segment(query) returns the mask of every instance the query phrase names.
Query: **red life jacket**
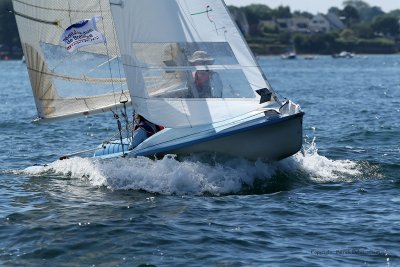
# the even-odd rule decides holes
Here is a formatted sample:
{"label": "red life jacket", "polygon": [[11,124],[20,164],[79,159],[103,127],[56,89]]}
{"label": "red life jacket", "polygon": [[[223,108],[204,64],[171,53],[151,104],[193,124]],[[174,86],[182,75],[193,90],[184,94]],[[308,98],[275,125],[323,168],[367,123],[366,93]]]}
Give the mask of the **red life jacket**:
{"label": "red life jacket", "polygon": [[194,77],[195,83],[197,87],[201,87],[205,85],[209,85],[210,80],[211,76],[211,73],[208,71],[196,71]]}

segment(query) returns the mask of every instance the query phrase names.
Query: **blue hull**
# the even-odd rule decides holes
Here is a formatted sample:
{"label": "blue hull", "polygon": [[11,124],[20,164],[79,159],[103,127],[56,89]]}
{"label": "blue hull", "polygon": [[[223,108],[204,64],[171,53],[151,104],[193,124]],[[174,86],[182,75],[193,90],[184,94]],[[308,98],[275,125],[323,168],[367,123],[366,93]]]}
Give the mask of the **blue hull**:
{"label": "blue hull", "polygon": [[105,158],[123,156],[123,149],[127,156],[132,157],[141,156],[160,157],[167,154],[186,154],[202,152],[206,152],[217,153],[246,158],[252,160],[261,159],[270,161],[279,160],[291,156],[300,150],[302,145],[302,120],[304,113],[300,112],[293,115],[267,117],[259,113],[250,118],[239,118],[229,121],[212,125],[189,128],[172,129],[168,128],[154,135],[146,140],[133,150],[128,150],[129,144],[128,138],[123,140],[123,147],[119,141],[114,141],[101,147],[95,152],[94,156]]}

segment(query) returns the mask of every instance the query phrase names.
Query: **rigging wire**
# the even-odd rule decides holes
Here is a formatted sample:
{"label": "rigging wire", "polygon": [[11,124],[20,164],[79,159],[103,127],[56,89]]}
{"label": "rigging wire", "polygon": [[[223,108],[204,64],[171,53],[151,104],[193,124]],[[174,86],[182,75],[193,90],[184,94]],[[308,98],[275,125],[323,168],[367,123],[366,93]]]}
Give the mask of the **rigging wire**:
{"label": "rigging wire", "polygon": [[[120,111],[125,119],[125,125],[127,133],[127,137],[128,139],[130,134],[129,127],[130,125],[129,120],[127,115],[126,104],[129,100],[127,96],[125,94],[123,87],[123,80],[127,80],[122,78],[120,62],[119,56],[120,54],[119,48],[117,44],[117,38],[115,28],[114,20],[112,19],[111,18],[112,24],[112,28],[114,39],[115,50],[117,55],[115,56],[117,60],[118,71],[120,80],[120,88],[122,93],[121,93],[119,101],[124,104],[124,111]],[[133,139],[133,127],[130,127],[132,135],[132,141]],[[123,95],[125,98],[124,102],[121,100]],[[134,117],[133,120],[134,122]]]}
{"label": "rigging wire", "polygon": [[127,154],[125,154],[123,141],[122,134],[122,127],[118,114],[111,110],[114,115],[114,117],[117,121],[118,131],[119,131],[120,143],[122,150],[122,155],[123,157]]}
{"label": "rigging wire", "polygon": [[[106,37],[105,44],[108,59],[108,63],[110,75],[112,82],[112,86],[114,98],[115,109],[117,109],[117,103],[115,95],[115,89],[113,79],[112,70],[110,60],[110,55],[107,40],[107,38]],[[99,0],[99,4],[100,8],[101,18],[104,34],[106,34],[105,23],[104,24],[103,10],[101,4],[101,0]]]}
{"label": "rigging wire", "polygon": [[120,55],[120,51],[118,46],[117,43],[118,40],[116,34],[114,21],[112,18],[112,27],[114,39],[115,48],[116,52],[117,55],[116,55],[118,70],[121,82],[120,82],[122,93],[123,91],[123,80],[121,72],[120,60],[118,55]]}
{"label": "rigging wire", "polygon": [[[119,99],[119,102],[123,104],[125,112],[121,111],[122,114],[125,119],[126,125],[126,129],[128,130],[129,121],[128,120],[126,113],[126,104],[129,100],[125,94],[122,88],[122,79],[120,70],[119,69],[121,85],[122,92]],[[106,38],[105,45],[108,59],[108,63],[110,75],[112,83],[113,94],[114,98],[115,109],[118,110],[117,103],[115,92],[115,88],[113,80],[113,76],[112,71],[109,47],[108,46],[107,40]],[[117,121],[118,130],[119,132],[120,142],[122,149],[122,155],[125,156],[124,146],[123,142],[122,133],[122,127],[118,114],[111,109],[111,111],[114,115],[114,117]],[[100,8],[101,18],[104,34],[106,34],[106,32],[103,13],[103,9],[101,4],[101,0],[99,0],[99,4]],[[126,100],[122,100],[122,96],[124,96]],[[118,61],[118,68],[119,66],[119,59]],[[115,35],[114,33],[114,37],[115,39]],[[116,38],[114,41],[115,42]]]}
{"label": "rigging wire", "polygon": [[121,110],[121,114],[125,121],[125,128],[127,132],[127,139],[129,139],[130,135],[129,127],[130,123],[129,125],[129,120],[127,115],[126,102],[123,102],[123,110]]}

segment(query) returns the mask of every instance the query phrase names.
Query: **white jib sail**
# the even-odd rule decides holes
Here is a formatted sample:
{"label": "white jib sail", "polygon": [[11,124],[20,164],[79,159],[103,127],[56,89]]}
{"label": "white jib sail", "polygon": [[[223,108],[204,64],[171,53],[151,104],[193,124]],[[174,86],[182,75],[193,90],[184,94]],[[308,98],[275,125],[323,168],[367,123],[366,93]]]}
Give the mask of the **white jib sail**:
{"label": "white jib sail", "polygon": [[[119,59],[120,55],[108,0],[13,0],[13,5],[30,79],[39,118],[45,120],[81,116],[104,111],[108,111],[124,101],[130,100],[122,65]],[[70,54],[60,39],[65,30],[71,25],[80,21],[95,17],[102,17],[97,23],[98,31],[105,35],[107,45],[103,42],[80,48]],[[125,89],[126,93],[122,93]]]}
{"label": "white jib sail", "polygon": [[[185,127],[212,123],[225,120],[254,110],[260,107],[258,95],[255,90],[269,87],[264,76],[232,19],[223,1],[218,0],[110,0],[111,10],[114,20],[129,88],[135,110],[153,122],[171,127]],[[271,104],[273,100],[263,104]]]}

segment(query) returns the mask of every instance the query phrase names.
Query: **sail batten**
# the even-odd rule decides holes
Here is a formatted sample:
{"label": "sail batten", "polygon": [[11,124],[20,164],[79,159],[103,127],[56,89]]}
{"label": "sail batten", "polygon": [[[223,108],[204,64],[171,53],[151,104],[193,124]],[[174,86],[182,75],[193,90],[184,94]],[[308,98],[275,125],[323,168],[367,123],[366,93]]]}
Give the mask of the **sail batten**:
{"label": "sail batten", "polygon": [[42,23],[47,24],[58,26],[59,25],[59,21],[48,21],[36,18],[14,11],[13,13],[16,15],[33,21]]}

